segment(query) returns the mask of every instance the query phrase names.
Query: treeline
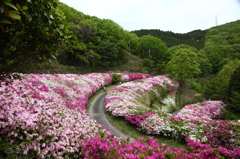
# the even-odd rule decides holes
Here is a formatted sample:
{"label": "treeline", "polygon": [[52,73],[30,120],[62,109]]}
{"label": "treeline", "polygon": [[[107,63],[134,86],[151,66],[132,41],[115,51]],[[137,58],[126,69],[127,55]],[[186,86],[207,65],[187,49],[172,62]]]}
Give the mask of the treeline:
{"label": "treeline", "polygon": [[125,30],[119,25],[113,21],[108,19],[101,19],[92,16],[86,15],[60,2],[58,9],[64,16],[68,31],[67,35],[69,38],[66,45],[61,51],[58,57],[58,62],[63,65],[74,66],[75,68],[88,67],[104,67],[102,68],[117,67],[125,63],[129,58],[132,54],[137,56],[143,59],[146,67],[151,67],[163,65],[168,61],[170,56],[168,50],[167,46],[161,39],[149,35],[143,36],[139,38],[136,34],[129,32]]}
{"label": "treeline", "polygon": [[186,33],[182,34],[178,33],[174,33],[170,31],[164,31],[157,29],[151,29],[149,30],[144,29],[140,30],[131,31],[137,35],[137,36],[141,37],[145,35],[151,35],[159,38],[166,43],[168,47],[171,47],[183,44],[188,45],[194,47],[198,49],[202,49],[204,46],[204,42],[205,34],[208,32],[205,30],[196,30]]}
{"label": "treeline", "polygon": [[218,26],[208,29],[205,38],[204,44],[204,48],[199,51],[206,60],[203,61],[204,69],[198,78],[195,79],[192,86],[197,90],[203,94],[204,94],[206,98],[216,100],[222,100],[229,104],[229,109],[227,114],[225,117],[228,119],[240,119],[240,82],[239,84],[240,76],[239,72],[240,66],[240,20],[238,20],[233,22]]}
{"label": "treeline", "polygon": [[68,30],[67,36],[69,37],[67,42],[64,47],[59,54],[58,59],[61,64],[75,66],[103,66],[107,67],[116,66],[126,61],[128,57],[128,45],[126,40],[130,33],[126,31],[120,26],[111,20],[105,19],[99,19],[99,18],[86,15],[64,4],[60,3],[58,8],[64,15],[66,21],[66,25]]}
{"label": "treeline", "polygon": [[[168,39],[165,41],[162,38],[160,39],[169,45],[175,45],[168,48],[165,60],[159,60],[155,63],[147,54],[142,57],[149,67],[154,67],[158,69],[160,73],[164,73],[171,74],[176,79],[177,79],[182,87],[187,84],[193,89],[202,94],[203,94],[206,99],[217,100],[222,100],[229,104],[229,109],[225,111],[225,119],[240,119],[240,85],[239,80],[240,76],[239,72],[240,62],[240,20],[237,21],[218,26],[208,29],[204,32],[198,31],[191,32],[180,36],[171,32],[163,32],[159,30],[147,30],[135,31],[139,36],[141,38],[148,36],[160,37],[163,35],[168,35]],[[201,39],[204,45],[201,47],[195,47],[189,42],[184,45],[184,38],[190,40],[197,39],[197,38]],[[172,43],[169,44],[167,40],[172,39],[178,37],[179,42],[178,46]]]}

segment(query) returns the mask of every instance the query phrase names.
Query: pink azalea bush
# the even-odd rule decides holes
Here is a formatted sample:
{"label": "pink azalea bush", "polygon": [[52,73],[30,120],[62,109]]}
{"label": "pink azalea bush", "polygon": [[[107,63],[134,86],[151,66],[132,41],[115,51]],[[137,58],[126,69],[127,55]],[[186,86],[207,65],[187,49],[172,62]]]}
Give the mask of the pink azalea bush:
{"label": "pink azalea bush", "polygon": [[196,129],[201,131],[196,132],[196,136],[199,138],[204,138],[206,143],[209,143],[212,147],[216,147],[221,146],[230,150],[233,150],[240,147],[240,123],[237,121],[216,120],[215,120],[210,120],[212,121],[207,121],[206,123],[199,125],[196,126]]}
{"label": "pink azalea bush", "polygon": [[[12,84],[6,85],[1,82],[0,93],[0,128],[1,142],[0,149],[9,154],[29,154],[37,156],[39,157],[37,158],[76,157],[80,156],[75,152],[78,152],[81,146],[81,143],[99,134],[111,134],[105,128],[94,120],[90,118],[86,111],[86,107],[89,97],[102,87],[112,83],[111,73],[101,74],[103,73],[94,73],[92,74],[79,75],[73,74],[35,74],[23,75],[23,80],[15,80]],[[141,77],[143,78],[148,77],[148,75],[142,74],[138,74],[135,78],[137,79]],[[132,75],[130,79],[135,79]]]}
{"label": "pink azalea bush", "polygon": [[167,158],[180,159],[184,158],[191,159],[197,159],[195,158],[203,159],[201,158],[208,159],[218,159],[222,157],[231,158],[240,158],[240,149],[233,150],[229,150],[225,148],[221,147],[215,148],[211,147],[211,145],[207,144],[203,144],[199,142],[194,141],[187,137],[188,149],[178,148],[171,148],[164,144],[159,145],[156,140],[149,137],[145,139],[140,136],[135,142],[129,142],[129,140],[117,139],[111,135],[102,137],[96,135],[94,139],[89,139],[84,142],[80,153],[84,159],[94,159],[113,158],[126,159],[124,158],[133,159],[163,159]]}
{"label": "pink azalea bush", "polygon": [[153,114],[155,113],[148,113],[141,115],[142,114],[136,115],[127,115],[125,119],[127,120],[133,124],[138,125],[136,126],[141,126],[140,122],[141,123],[143,121],[148,117]]}
{"label": "pink azalea bush", "polygon": [[[160,132],[161,127],[167,132],[173,132],[173,129],[181,128],[180,123],[188,130],[201,130],[196,136],[205,138],[210,143],[203,143],[192,139],[188,133],[184,133],[188,144],[188,149],[171,148],[164,144],[160,145],[154,140],[150,138],[145,139],[139,138],[135,141],[131,142],[127,139],[120,139],[115,137],[102,126],[89,117],[86,111],[86,105],[89,97],[104,86],[111,84],[111,74],[93,73],[95,74],[75,75],[71,74],[65,75],[51,74],[45,75],[35,74],[23,75],[23,80],[15,80],[12,84],[6,85],[1,82],[0,93],[0,150],[10,155],[9,158],[27,158],[31,157],[38,158],[114,158],[198,158],[211,158],[211,159],[223,157],[230,158],[240,158],[239,140],[239,122],[233,120],[230,124],[225,121],[212,122],[215,120],[207,120],[203,124],[197,120],[190,120],[184,115],[181,116],[181,112],[175,116],[165,112],[160,108],[151,113],[150,109],[143,111],[136,101],[149,102],[148,95],[145,94],[146,88],[152,88],[152,83],[166,83],[170,90],[175,90],[175,85],[171,81],[165,80],[166,76],[159,78],[155,78],[144,85],[142,81],[138,84],[144,86],[144,89],[137,90],[136,98],[132,95],[130,99],[135,100],[137,109],[133,109],[133,105],[127,105],[130,111],[121,110],[120,114],[127,114],[130,121],[138,125],[141,125],[140,129],[151,130],[150,132]],[[122,101],[132,94],[126,92],[131,84],[115,89],[114,94],[108,101],[117,103]],[[127,77],[132,80],[141,78],[150,77],[144,74],[123,74],[126,81]],[[118,96],[117,90],[126,93],[126,96]],[[209,116],[215,118],[219,114],[209,113]],[[152,120],[152,126],[146,122]],[[161,101],[167,106],[165,100]],[[216,141],[220,136],[222,140]],[[227,133],[224,129],[231,130]],[[204,132],[210,130],[208,134]],[[158,91],[154,90],[157,95]],[[172,93],[169,97],[173,97]],[[122,110],[125,107],[121,106]],[[229,141],[229,144],[225,141]]]}
{"label": "pink azalea bush", "polygon": [[[144,80],[131,82],[124,84],[113,89],[108,93],[105,104],[105,109],[115,116],[124,116],[125,119],[138,126],[138,130],[150,134],[169,136],[175,139],[180,140],[186,139],[186,136],[193,141],[196,142],[208,144],[213,148],[222,147],[231,150],[237,150],[240,146],[240,140],[239,136],[240,132],[240,121],[225,121],[217,120],[222,114],[222,109],[225,109],[226,105],[220,101],[210,101],[187,105],[178,113],[175,115],[169,113],[168,105],[175,105],[173,104],[166,104],[161,107],[163,108],[155,109],[149,108],[150,102],[150,98],[147,92],[154,91],[157,95],[161,96],[161,92],[159,92],[153,87],[153,83],[160,85],[164,84],[158,79],[167,79],[166,75],[150,78]],[[177,85],[171,85],[171,82],[167,82],[169,87],[173,90],[175,90]],[[166,98],[171,98],[174,94],[172,90],[171,95]],[[172,103],[165,99],[162,101],[168,103]]]}
{"label": "pink azalea bush", "polygon": [[117,73],[120,74],[122,77],[122,81],[124,82],[128,81],[132,81],[140,79],[150,78],[152,76],[148,74],[138,73]]}
{"label": "pink azalea bush", "polygon": [[229,149],[239,148],[240,146],[240,141],[239,137],[240,131],[240,122],[236,121],[219,120],[215,120],[217,119],[222,115],[221,110],[225,108],[226,106],[223,102],[219,101],[208,101],[203,103],[191,104],[186,106],[176,115],[172,117],[172,120],[176,121],[185,122],[185,126],[189,129],[188,133],[192,140],[205,142],[211,144],[213,147],[222,146]]}
{"label": "pink azalea bush", "polygon": [[193,104],[186,105],[184,108],[182,108],[180,112],[176,115],[174,116],[176,117],[183,120],[190,121],[200,121],[198,120],[208,121],[220,117],[221,113],[221,109],[224,109],[226,106],[227,105],[220,101],[209,101],[205,102]]}
{"label": "pink azalea bush", "polygon": [[110,90],[107,95],[105,103],[105,109],[115,116],[122,116],[124,117],[128,115],[132,115],[140,113],[138,110],[140,109],[145,111],[147,110],[151,110],[151,108],[145,106],[150,104],[149,91],[152,90],[156,96],[161,96],[160,92],[155,88],[154,89],[154,85],[159,85],[170,91],[170,93],[167,98],[160,102],[162,102],[163,103],[161,107],[157,106],[154,107],[159,110],[164,110],[164,106],[165,107],[174,107],[175,105],[175,100],[174,91],[177,88],[178,84],[169,79],[166,75],[162,75],[164,76],[159,76],[138,81],[131,82],[125,83]]}

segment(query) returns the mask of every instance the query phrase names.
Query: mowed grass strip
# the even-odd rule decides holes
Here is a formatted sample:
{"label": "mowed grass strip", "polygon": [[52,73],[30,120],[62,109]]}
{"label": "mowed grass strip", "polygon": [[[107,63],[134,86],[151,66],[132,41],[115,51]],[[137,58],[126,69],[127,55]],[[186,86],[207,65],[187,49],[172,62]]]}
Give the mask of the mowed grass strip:
{"label": "mowed grass strip", "polygon": [[132,124],[126,120],[125,119],[124,117],[118,117],[112,116],[109,112],[105,112],[106,115],[108,119],[118,130],[122,132],[128,136],[132,137],[133,138],[143,137],[146,138],[149,136],[157,140],[159,144],[166,143],[169,147],[186,148],[187,148],[186,142],[183,142],[175,141],[171,138],[166,136],[158,135],[160,136],[154,135],[148,135],[145,133],[138,130],[136,129],[138,128],[136,125]]}

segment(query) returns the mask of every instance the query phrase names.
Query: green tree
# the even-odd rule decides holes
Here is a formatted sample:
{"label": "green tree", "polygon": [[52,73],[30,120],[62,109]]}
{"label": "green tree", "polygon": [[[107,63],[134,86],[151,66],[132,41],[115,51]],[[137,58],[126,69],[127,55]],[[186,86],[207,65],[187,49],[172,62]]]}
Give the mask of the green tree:
{"label": "green tree", "polygon": [[229,108],[231,112],[232,112],[237,115],[234,116],[238,116],[238,119],[240,119],[240,114],[239,116],[240,110],[240,65],[234,72],[231,78],[229,83],[229,87],[228,92],[229,92],[228,99],[228,104],[230,108]]}
{"label": "green tree", "polygon": [[152,29],[148,30],[142,29],[141,30],[131,31],[141,37],[145,35],[150,35],[159,38],[166,43],[168,47],[171,47],[183,44],[188,45],[194,47],[198,49],[202,49],[204,46],[204,38],[207,31],[205,29],[204,31],[200,30],[195,30],[184,34],[174,33],[170,31],[164,31],[157,29]]}
{"label": "green tree", "polygon": [[151,67],[158,68],[158,71],[164,70],[165,68],[166,63],[169,61],[170,55],[167,47],[165,43],[163,42],[158,38],[154,37],[150,35],[147,35],[140,37],[137,44],[137,51],[136,49],[137,54],[135,55],[137,55],[144,59],[144,63],[147,64],[148,67]]}
{"label": "green tree", "polygon": [[228,94],[228,90],[229,82],[231,78],[232,77],[234,72],[236,69],[236,68],[240,66],[240,60],[236,59],[236,60],[229,61],[226,65],[225,64],[221,70],[214,79],[214,86],[216,90],[216,93],[220,95],[224,98],[226,98]]}
{"label": "green tree", "polygon": [[200,50],[198,54],[199,58],[199,61],[201,73],[200,75],[203,77],[203,76],[210,75],[212,72],[212,65],[209,59],[208,58],[208,57],[204,51],[205,50]]}
{"label": "green tree", "polygon": [[180,83],[181,84],[188,79],[190,79],[197,75],[201,72],[199,67],[200,65],[197,61],[198,57],[197,53],[195,53],[187,49],[179,49],[178,51],[174,53],[171,60],[168,62],[166,67],[167,71],[172,75],[170,76],[176,77],[176,78]]}
{"label": "green tree", "polygon": [[126,43],[127,41],[128,48],[128,52],[135,55],[137,54],[137,45],[139,38],[135,33],[127,32],[129,31],[124,31],[125,37]]}
{"label": "green tree", "polygon": [[[102,65],[103,61],[107,58],[108,60],[109,66],[115,66],[122,63],[126,61],[128,57],[128,52],[129,50],[127,41],[125,39],[125,32],[122,27],[113,21],[108,19],[99,20],[97,22],[98,32],[97,30],[96,34],[98,37],[95,42],[95,51],[100,55],[101,59],[100,58],[98,64]],[[111,59],[111,57],[106,57],[111,54],[111,51],[113,54]],[[108,50],[102,50],[102,48],[106,48]],[[106,52],[110,51],[109,53]]]}
{"label": "green tree", "polygon": [[[40,61],[55,57],[57,54],[56,50],[58,50],[62,43],[65,38],[65,28],[60,15],[56,12],[56,8],[58,5],[58,0],[37,0],[33,1],[27,0],[5,0],[1,1],[0,8],[0,17],[1,27],[4,32],[0,36],[0,41],[1,45],[0,50],[0,73],[4,72],[8,72],[23,71],[30,65]],[[9,12],[6,15],[6,9]],[[11,23],[6,23],[8,21]],[[8,16],[11,18],[10,20]]]}
{"label": "green tree", "polygon": [[170,54],[171,56],[177,51],[180,49],[187,49],[193,52],[197,53],[198,59],[198,61],[200,65],[201,74],[200,74],[201,76],[208,75],[212,73],[212,65],[209,60],[205,52],[203,51],[205,50],[200,50],[200,51],[198,50],[194,47],[188,45],[182,44],[180,45],[174,46],[170,48],[169,49]]}
{"label": "green tree", "polygon": [[123,30],[121,26],[111,20],[105,19],[101,19],[92,16],[86,15],[64,4],[60,4],[59,8],[64,14],[67,21],[69,31],[68,34],[69,38],[68,45],[64,48],[59,57],[60,63],[75,66],[85,66],[85,65],[94,67],[99,66],[107,67],[112,66],[116,66],[126,61],[128,57],[128,54],[130,47],[128,42],[130,39],[127,33]]}
{"label": "green tree", "polygon": [[225,64],[230,60],[231,60],[231,55],[232,51],[231,46],[227,45],[227,46],[222,45],[218,45],[212,44],[214,45],[206,46],[203,50],[206,54],[206,55],[210,62],[212,66],[212,72],[210,73],[214,74],[218,73]]}
{"label": "green tree", "polygon": [[187,49],[193,52],[198,53],[198,50],[194,47],[188,45],[182,44],[181,45],[177,45],[169,48],[169,51],[172,56],[176,51],[178,51],[180,49]]}
{"label": "green tree", "polygon": [[212,65],[212,74],[215,74],[219,72],[222,68],[228,61],[236,59],[240,59],[240,20],[237,20],[237,21],[218,26],[208,29],[205,39],[205,45],[204,49],[203,49]]}
{"label": "green tree", "polygon": [[112,82],[113,84],[117,84],[117,83],[121,82],[122,78],[123,77],[119,74],[112,74]]}
{"label": "green tree", "polygon": [[95,66],[97,62],[100,58],[100,56],[94,49],[95,44],[94,43],[96,35],[96,18],[91,16],[85,15],[81,12],[78,11],[73,8],[66,5],[66,4],[61,3],[58,7],[59,12],[63,14],[67,24],[67,28],[68,30],[67,35],[69,38],[66,45],[65,46],[58,57],[58,59],[61,64],[73,66],[77,67],[80,66]]}
{"label": "green tree", "polygon": [[118,45],[114,43],[109,41],[110,40],[104,40],[106,41],[102,41],[96,46],[95,47],[95,48],[100,56],[100,59],[99,59],[97,64],[99,65],[108,67],[109,66],[116,66],[120,63],[118,59],[119,58],[119,54],[117,46]]}

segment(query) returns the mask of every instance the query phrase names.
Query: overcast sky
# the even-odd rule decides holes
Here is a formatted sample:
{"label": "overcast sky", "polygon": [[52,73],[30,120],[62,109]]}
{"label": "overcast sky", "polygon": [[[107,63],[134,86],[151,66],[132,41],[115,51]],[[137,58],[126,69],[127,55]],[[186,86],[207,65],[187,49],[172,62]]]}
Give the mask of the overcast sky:
{"label": "overcast sky", "polygon": [[219,25],[238,20],[240,19],[240,0],[60,0],[60,1],[77,10],[89,15],[97,17],[103,19],[110,19],[117,23],[121,26],[126,30],[130,31],[134,30],[147,29],[159,29],[165,31],[171,31],[177,33],[186,33],[198,29],[204,30],[212,27],[216,25],[216,18]]}

